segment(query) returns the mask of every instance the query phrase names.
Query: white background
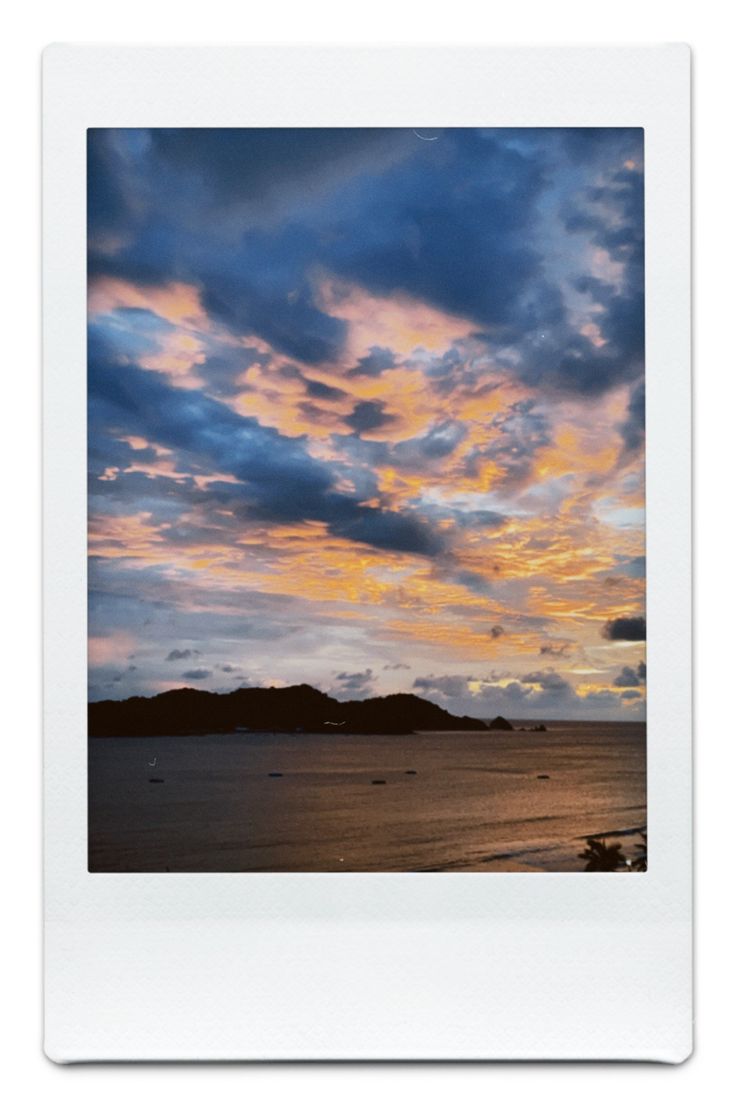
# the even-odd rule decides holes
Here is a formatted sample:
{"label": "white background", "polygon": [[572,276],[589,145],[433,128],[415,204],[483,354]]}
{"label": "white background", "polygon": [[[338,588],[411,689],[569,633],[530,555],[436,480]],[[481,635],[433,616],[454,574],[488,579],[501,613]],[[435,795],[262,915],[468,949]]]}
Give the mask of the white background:
{"label": "white background", "polygon": [[[733,160],[728,102],[733,96],[734,57],[715,4],[671,4],[662,8],[621,0],[614,7],[557,0],[555,4],[517,1],[507,10],[453,1],[449,11],[420,3],[322,4],[281,3],[264,14],[211,0],[206,6],[129,1],[121,8],[70,2],[63,5],[37,4],[18,13],[15,32],[6,35],[3,62],[5,234],[1,271],[4,288],[3,516],[7,534],[3,547],[3,719],[4,939],[4,1048],[8,1054],[0,1079],[20,1081],[15,1092],[53,1094],[57,1100],[126,1099],[134,1092],[145,1100],[174,1091],[183,1102],[210,1091],[227,1100],[248,1092],[270,1101],[310,1092],[323,1099],[366,1099],[420,1092],[431,1100],[453,1092],[473,1101],[494,1092],[512,1092],[518,1098],[617,1099],[624,1093],[642,1100],[661,1092],[682,1101],[709,1089],[720,1097],[730,1079],[733,966],[728,898],[732,895],[730,804],[733,800],[733,736],[730,730],[733,593],[731,570],[732,476],[728,445],[733,435],[733,356],[729,339],[733,309]],[[431,42],[535,44],[689,42],[694,48],[695,97],[696,293],[696,710],[698,873],[697,1035],[695,1056],[684,1066],[505,1066],[54,1067],[42,1055],[40,1044],[40,740],[38,224],[39,53],[50,41],[185,42]]]}

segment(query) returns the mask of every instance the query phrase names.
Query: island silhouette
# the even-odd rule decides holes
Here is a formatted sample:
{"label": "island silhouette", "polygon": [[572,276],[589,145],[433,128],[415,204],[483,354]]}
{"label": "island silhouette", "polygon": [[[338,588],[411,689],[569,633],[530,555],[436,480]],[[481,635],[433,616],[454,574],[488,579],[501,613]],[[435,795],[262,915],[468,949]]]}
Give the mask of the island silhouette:
{"label": "island silhouette", "polygon": [[175,689],[150,697],[137,696],[122,700],[106,700],[88,703],[88,734],[92,737],[174,735],[259,731],[373,734],[407,734],[418,730],[451,731],[488,731],[488,725],[478,718],[454,716],[436,704],[407,692],[355,701],[339,701],[307,684],[281,688],[242,688],[225,694],[186,688]]}

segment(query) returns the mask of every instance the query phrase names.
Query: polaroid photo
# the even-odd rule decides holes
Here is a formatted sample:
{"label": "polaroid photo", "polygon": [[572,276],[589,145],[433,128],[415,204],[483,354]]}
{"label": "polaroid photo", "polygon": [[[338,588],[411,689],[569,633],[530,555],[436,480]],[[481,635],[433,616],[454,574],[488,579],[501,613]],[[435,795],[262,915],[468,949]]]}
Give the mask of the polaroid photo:
{"label": "polaroid photo", "polygon": [[46,1052],[56,1061],[223,1059],[630,1059],[681,1062],[691,1053],[689,253],[689,50],[682,46],[626,48],[132,48],[56,46],[44,54]]}

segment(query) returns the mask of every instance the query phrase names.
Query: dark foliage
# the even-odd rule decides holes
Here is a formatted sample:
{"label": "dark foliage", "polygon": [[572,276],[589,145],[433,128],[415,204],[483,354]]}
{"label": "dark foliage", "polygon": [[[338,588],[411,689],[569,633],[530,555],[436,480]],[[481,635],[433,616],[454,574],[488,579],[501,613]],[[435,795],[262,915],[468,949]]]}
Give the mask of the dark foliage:
{"label": "dark foliage", "polygon": [[621,843],[608,844],[603,840],[599,840],[591,837],[587,839],[587,847],[585,851],[579,854],[579,858],[586,860],[585,870],[597,872],[612,872],[626,866],[626,862],[622,852],[622,847]]}
{"label": "dark foliage", "polygon": [[645,872],[647,868],[647,832],[645,828],[638,832],[643,842],[635,845],[635,850],[640,853],[632,860],[628,860],[622,849],[622,843],[607,844],[605,840],[590,837],[586,840],[587,844],[586,850],[579,854],[579,858],[586,860],[585,870],[596,872],[610,872],[622,869],[635,872]]}
{"label": "dark foliage", "polygon": [[646,872],[648,867],[647,860],[647,833],[645,829],[640,834],[643,842],[634,846],[639,853],[631,862],[631,869],[638,872]]}

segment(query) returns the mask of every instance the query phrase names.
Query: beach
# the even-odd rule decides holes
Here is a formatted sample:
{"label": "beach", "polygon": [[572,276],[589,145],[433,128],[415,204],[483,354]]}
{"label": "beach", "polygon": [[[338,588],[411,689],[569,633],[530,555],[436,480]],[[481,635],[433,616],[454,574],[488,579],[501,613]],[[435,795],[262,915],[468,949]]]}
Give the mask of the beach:
{"label": "beach", "polygon": [[114,737],[89,739],[89,871],[174,872],[583,871],[584,863],[579,857],[588,836],[604,837],[631,853],[646,822],[645,728],[643,724],[551,722],[546,732],[428,732],[397,736],[253,732],[188,736]]}

